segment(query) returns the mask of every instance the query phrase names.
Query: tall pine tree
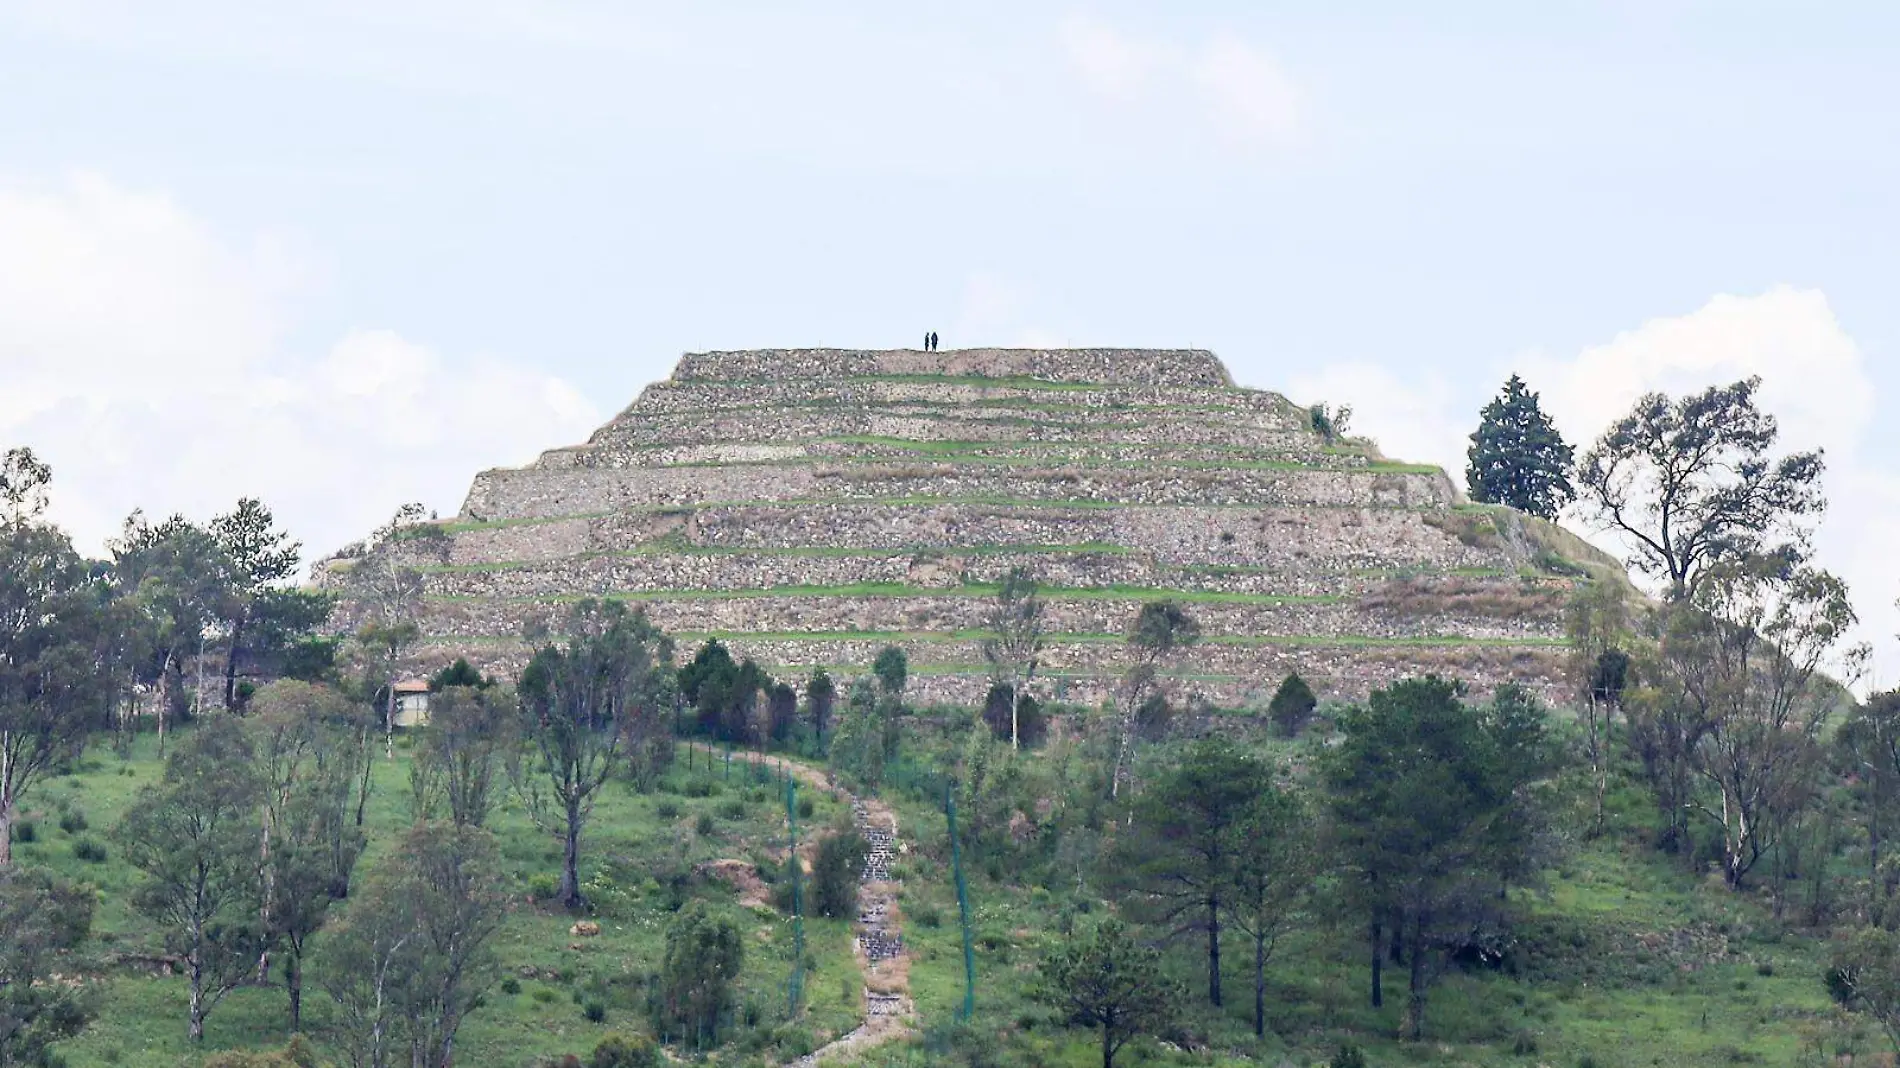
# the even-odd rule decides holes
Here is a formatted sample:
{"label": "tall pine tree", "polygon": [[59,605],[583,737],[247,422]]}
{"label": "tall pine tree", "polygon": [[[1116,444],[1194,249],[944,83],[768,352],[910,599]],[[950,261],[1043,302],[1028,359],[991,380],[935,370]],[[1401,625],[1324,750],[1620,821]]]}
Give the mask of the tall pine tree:
{"label": "tall pine tree", "polygon": [[1530,391],[1515,373],[1506,381],[1502,393],[1482,409],[1480,426],[1471,437],[1467,475],[1468,492],[1473,501],[1506,505],[1535,516],[1551,519],[1576,496],[1568,476],[1573,466],[1573,448],[1565,442],[1541,407],[1536,393]]}

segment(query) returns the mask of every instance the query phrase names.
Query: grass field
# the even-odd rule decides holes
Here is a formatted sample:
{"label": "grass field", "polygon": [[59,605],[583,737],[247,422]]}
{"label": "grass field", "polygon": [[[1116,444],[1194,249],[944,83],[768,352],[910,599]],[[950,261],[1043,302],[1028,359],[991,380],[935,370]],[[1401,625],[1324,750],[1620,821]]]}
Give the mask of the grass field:
{"label": "grass field", "polygon": [[[582,876],[602,934],[578,939],[568,932],[576,916],[529,902],[530,889],[558,875],[559,846],[508,803],[492,819],[515,890],[516,907],[495,942],[503,976],[514,978],[518,993],[496,988],[460,1032],[461,1064],[515,1068],[547,1053],[587,1053],[604,1033],[646,1029],[644,979],[658,968],[667,920],[684,896],[708,899],[737,920],[748,939],[739,1005],[771,1026],[786,1015],[784,987],[791,970],[791,924],[778,913],[742,907],[726,884],[704,877],[677,878],[703,862],[726,858],[752,861],[786,842],[784,806],[776,783],[752,781],[741,764],[706,770],[703,756],[696,772],[678,766],[654,794],[639,795],[618,779],[608,783],[583,842]],[[27,801],[37,841],[17,845],[17,858],[92,884],[100,891],[93,949],[105,960],[162,953],[160,934],[127,906],[140,875],[121,861],[108,830],[142,788],[161,774],[153,737],[144,736],[129,762],[97,749],[70,775],[51,780]],[[239,989],[211,1015],[202,1051],[186,1039],[186,980],[153,975],[135,966],[107,966],[98,1021],[60,1051],[73,1068],[109,1065],[195,1066],[209,1050],[281,1046],[285,1039],[286,997],[280,985]],[[807,1010],[795,1027],[814,1042],[856,1024],[860,990],[846,922],[807,919],[807,949],[817,968],[806,979]],[[378,759],[366,826],[371,840],[357,875],[375,865],[408,822],[407,760],[400,747],[394,760]],[[306,1029],[321,1034],[327,999],[314,988],[306,991]],[[807,831],[840,819],[842,805],[810,791],[816,806]],[[108,860],[88,863],[74,855],[80,840],[105,845]],[[88,828],[71,834],[58,826],[60,813],[82,812]],[[586,1002],[600,1002],[606,1017],[597,1024],[583,1015]]]}

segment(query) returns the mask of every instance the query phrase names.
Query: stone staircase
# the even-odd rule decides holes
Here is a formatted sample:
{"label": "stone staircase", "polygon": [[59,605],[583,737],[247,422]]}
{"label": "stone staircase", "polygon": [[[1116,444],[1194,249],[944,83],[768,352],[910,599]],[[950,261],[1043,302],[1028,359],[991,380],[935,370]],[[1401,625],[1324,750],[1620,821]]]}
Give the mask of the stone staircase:
{"label": "stone staircase", "polygon": [[847,1057],[905,1033],[914,1008],[906,992],[909,983],[902,971],[886,977],[885,965],[902,960],[904,953],[901,931],[895,909],[896,889],[890,867],[899,850],[892,822],[873,813],[861,799],[851,798],[854,825],[867,844],[861,883],[859,912],[855,926],[856,945],[862,956],[866,983],[863,992],[865,1017],[862,1024],[825,1046],[790,1063],[795,1068],[805,1068]]}
{"label": "stone staircase", "polygon": [[860,896],[860,909],[857,926],[857,942],[872,965],[901,956],[903,947],[900,929],[890,916],[890,894],[876,890],[876,884],[891,882],[890,865],[897,850],[892,830],[871,818],[862,801],[853,804],[854,824],[868,845],[861,879],[864,889]]}

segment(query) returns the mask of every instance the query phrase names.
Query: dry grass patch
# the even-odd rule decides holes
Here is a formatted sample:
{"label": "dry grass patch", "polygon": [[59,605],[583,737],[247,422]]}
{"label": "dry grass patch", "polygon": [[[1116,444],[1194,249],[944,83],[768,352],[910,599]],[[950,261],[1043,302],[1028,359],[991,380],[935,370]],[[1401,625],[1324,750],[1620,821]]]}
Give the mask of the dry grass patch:
{"label": "dry grass patch", "polygon": [[1568,585],[1527,580],[1503,581],[1467,577],[1409,576],[1389,579],[1361,596],[1358,607],[1364,611],[1408,617],[1456,615],[1515,620],[1526,619],[1552,623],[1560,618],[1567,598]]}

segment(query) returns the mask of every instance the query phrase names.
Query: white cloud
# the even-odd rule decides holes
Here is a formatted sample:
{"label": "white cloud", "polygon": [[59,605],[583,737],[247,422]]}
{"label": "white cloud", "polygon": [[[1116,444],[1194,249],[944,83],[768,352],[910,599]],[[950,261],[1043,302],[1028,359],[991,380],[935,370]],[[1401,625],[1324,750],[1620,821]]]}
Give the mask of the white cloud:
{"label": "white cloud", "polygon": [[1177,49],[1132,37],[1104,23],[1077,15],[1065,19],[1059,27],[1059,42],[1076,73],[1090,89],[1109,96],[1132,100],[1146,89],[1162,68],[1179,65],[1182,57]]}
{"label": "white cloud", "polygon": [[1299,93],[1289,77],[1270,57],[1245,41],[1230,35],[1222,35],[1209,42],[1192,60],[1191,74],[1228,136],[1245,143],[1286,143],[1299,134],[1301,111]]}
{"label": "white cloud", "polygon": [[453,514],[475,469],[530,459],[539,448],[580,439],[599,419],[592,406],[567,383],[531,369],[491,359],[451,359],[387,330],[354,330],[315,359],[285,352],[280,339],[288,305],[281,255],[268,248],[239,252],[166,197],[122,189],[98,175],[79,175],[53,187],[0,190],[0,353],[8,384],[0,399],[0,443],[30,445],[55,467],[51,514],[95,553],[134,507],[206,518],[245,494],[261,497],[313,556],[360,536],[409,499]]}
{"label": "white cloud", "polygon": [[[1377,438],[1390,456],[1439,463],[1461,482],[1466,446],[1478,409],[1511,370],[1522,374],[1566,437],[1582,452],[1609,423],[1624,414],[1639,395],[1656,390],[1675,395],[1754,375],[1763,377],[1760,404],[1780,420],[1782,449],[1826,449],[1829,510],[1816,535],[1817,560],[1849,581],[1862,622],[1855,640],[1871,641],[1876,650],[1874,686],[1900,684],[1900,611],[1893,603],[1900,590],[1900,554],[1893,553],[1890,527],[1900,514],[1900,478],[1892,457],[1876,455],[1866,438],[1880,399],[1868,371],[1867,357],[1837,320],[1823,292],[1777,287],[1756,296],[1718,295],[1692,313],[1653,320],[1567,358],[1537,353],[1523,356],[1474,389],[1427,376],[1405,378],[1377,366],[1341,365],[1294,382],[1297,400],[1354,404],[1356,429]],[[1610,539],[1587,530],[1606,546]]]}
{"label": "white cloud", "polygon": [[1086,88],[1125,107],[1140,104],[1153,105],[1165,113],[1186,112],[1205,120],[1223,139],[1240,146],[1284,146],[1299,137],[1304,109],[1298,87],[1271,54],[1232,33],[1220,33],[1193,47],[1169,40],[1136,36],[1096,19],[1074,14],[1058,28],[1058,42],[1073,72]]}

